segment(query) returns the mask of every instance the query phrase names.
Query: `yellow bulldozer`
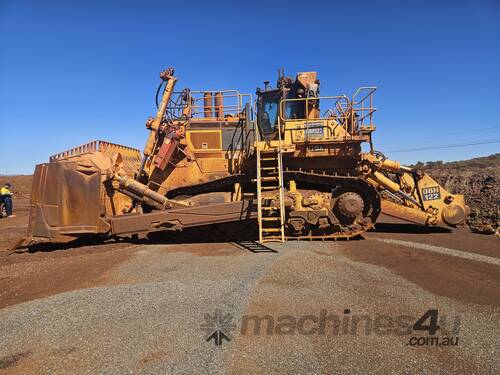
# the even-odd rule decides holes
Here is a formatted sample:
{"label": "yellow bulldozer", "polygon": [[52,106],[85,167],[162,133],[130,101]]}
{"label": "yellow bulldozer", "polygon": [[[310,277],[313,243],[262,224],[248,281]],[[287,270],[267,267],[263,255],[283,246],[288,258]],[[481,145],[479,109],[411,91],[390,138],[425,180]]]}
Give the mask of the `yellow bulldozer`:
{"label": "yellow bulldozer", "polygon": [[146,123],[149,134],[143,151],[103,141],[94,141],[52,156],[48,163],[36,165],[32,190],[30,220],[25,245],[43,242],[65,242],[84,237],[114,237],[147,236],[160,231],[179,231],[191,227],[204,227],[221,223],[252,224],[260,242],[300,239],[350,239],[374,227],[381,212],[391,216],[428,226],[441,225],[455,226],[463,223],[468,213],[463,196],[451,194],[421,170],[405,167],[374,150],[372,136],[376,128],[373,122],[375,87],[361,87],[353,95],[320,96],[320,83],[315,72],[299,72],[294,79],[279,71],[276,87],[271,87],[268,80],[254,95],[241,93],[236,90],[195,91],[188,89],[174,90],[177,82],[173,68],[160,72],[160,84],[156,94],[157,112]]}

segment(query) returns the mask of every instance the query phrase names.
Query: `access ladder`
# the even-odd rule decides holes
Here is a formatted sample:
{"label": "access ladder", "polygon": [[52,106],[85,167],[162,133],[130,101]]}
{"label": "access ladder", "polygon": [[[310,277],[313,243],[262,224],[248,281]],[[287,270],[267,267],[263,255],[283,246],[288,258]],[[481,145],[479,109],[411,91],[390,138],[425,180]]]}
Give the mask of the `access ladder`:
{"label": "access ladder", "polygon": [[[257,189],[258,211],[259,243],[270,242],[285,242],[285,218],[284,195],[283,170],[283,163],[281,145],[281,141],[275,142],[266,141],[259,144],[257,148]],[[266,192],[273,192],[278,191],[278,201],[274,193],[271,197]]]}

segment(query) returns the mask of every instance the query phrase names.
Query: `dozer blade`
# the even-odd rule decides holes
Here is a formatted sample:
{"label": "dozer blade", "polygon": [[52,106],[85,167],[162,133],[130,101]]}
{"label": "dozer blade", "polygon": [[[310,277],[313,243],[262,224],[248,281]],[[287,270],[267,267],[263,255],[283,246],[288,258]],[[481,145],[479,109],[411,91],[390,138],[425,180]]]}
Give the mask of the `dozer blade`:
{"label": "dozer blade", "polygon": [[108,234],[111,227],[105,218],[122,212],[123,207],[130,203],[130,198],[115,191],[111,185],[111,181],[107,181],[106,171],[102,167],[103,163],[119,154],[124,172],[132,176],[140,162],[140,154],[139,150],[102,141],[94,141],[52,156],[49,163],[37,165],[34,173],[30,205],[30,214],[27,237],[22,245],[27,245],[43,242],[66,242],[89,235]]}

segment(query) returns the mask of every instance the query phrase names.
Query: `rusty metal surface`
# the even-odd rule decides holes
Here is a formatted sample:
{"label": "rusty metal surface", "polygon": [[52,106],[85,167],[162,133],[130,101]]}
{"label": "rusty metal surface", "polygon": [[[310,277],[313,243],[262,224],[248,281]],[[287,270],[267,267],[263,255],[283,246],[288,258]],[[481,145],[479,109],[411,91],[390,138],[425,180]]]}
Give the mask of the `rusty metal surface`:
{"label": "rusty metal surface", "polygon": [[132,161],[140,161],[140,151],[134,148],[100,140],[96,140],[87,143],[50,156],[49,161],[52,162],[59,161],[86,154],[99,151],[105,153],[119,152],[125,159],[129,159]]}
{"label": "rusty metal surface", "polygon": [[256,204],[252,201],[245,200],[245,201],[199,206],[177,209],[158,211],[147,214],[132,214],[114,217],[110,221],[113,234],[118,235],[145,233],[163,230],[177,230],[189,227],[218,223],[248,220],[257,217]]}
{"label": "rusty metal surface", "polygon": [[131,199],[117,191],[108,176],[112,168],[118,168],[123,176],[132,177],[137,170],[140,162],[140,150],[104,141],[93,141],[52,156],[49,163],[37,165],[34,175],[32,187],[30,217],[27,238],[39,241],[65,242],[84,235],[109,233],[110,227],[105,218],[110,216],[123,214],[124,209],[131,206]]}
{"label": "rusty metal surface", "polygon": [[62,163],[57,162],[38,165],[35,171],[32,188],[30,221],[27,236],[37,238],[44,238],[54,241],[63,241],[72,239],[83,233],[106,233],[110,227],[100,219],[102,211],[101,200],[101,179],[100,172],[97,168],[87,167],[72,163]]}

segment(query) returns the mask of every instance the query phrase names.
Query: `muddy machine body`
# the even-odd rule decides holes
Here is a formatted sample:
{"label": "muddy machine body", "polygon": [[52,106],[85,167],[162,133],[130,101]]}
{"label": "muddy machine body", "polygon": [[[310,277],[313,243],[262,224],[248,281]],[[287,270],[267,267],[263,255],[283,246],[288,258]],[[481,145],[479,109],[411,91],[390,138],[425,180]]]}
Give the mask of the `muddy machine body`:
{"label": "muddy machine body", "polygon": [[296,239],[350,239],[375,226],[380,212],[424,225],[458,225],[464,222],[468,209],[462,196],[451,194],[422,171],[402,166],[374,150],[372,136],[376,128],[374,121],[374,87],[361,87],[353,95],[321,96],[316,72],[301,72],[293,79],[280,72],[275,88],[266,83],[254,96],[234,90],[194,91],[187,89],[175,91],[177,81],[171,68],[160,73],[161,82],[156,95],[157,114],[146,121],[148,137],[143,151],[102,141],[95,141],[52,156],[49,162],[36,166],[31,202],[30,222],[26,243],[67,241],[88,236],[139,236],[161,231],[180,231],[184,228],[231,222],[254,226],[260,242]]}

